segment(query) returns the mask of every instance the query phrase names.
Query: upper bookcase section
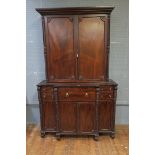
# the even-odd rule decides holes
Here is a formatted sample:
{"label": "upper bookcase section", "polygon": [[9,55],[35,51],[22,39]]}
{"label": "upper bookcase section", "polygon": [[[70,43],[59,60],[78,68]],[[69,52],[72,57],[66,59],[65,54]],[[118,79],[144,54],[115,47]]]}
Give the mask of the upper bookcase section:
{"label": "upper bookcase section", "polygon": [[36,8],[36,11],[40,13],[42,16],[49,15],[61,15],[66,14],[71,15],[76,14],[80,15],[81,14],[106,14],[110,15],[112,11],[115,8],[113,7],[107,7],[100,6],[96,7],[72,7],[56,8]]}

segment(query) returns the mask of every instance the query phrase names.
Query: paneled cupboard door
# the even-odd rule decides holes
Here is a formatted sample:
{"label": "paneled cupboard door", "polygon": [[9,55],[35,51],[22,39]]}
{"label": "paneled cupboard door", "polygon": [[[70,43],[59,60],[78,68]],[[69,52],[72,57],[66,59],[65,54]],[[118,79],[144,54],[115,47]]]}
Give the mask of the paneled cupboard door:
{"label": "paneled cupboard door", "polygon": [[75,133],[77,128],[77,107],[76,103],[72,102],[59,102],[59,110],[60,124],[59,122],[60,126],[60,131],[62,132],[66,132]]}
{"label": "paneled cupboard door", "polygon": [[55,131],[56,129],[56,124],[55,109],[55,104],[53,102],[49,101],[43,101],[43,103],[39,106],[42,106],[43,113],[42,120],[43,118],[43,122],[42,126],[43,124],[43,129],[46,130]]}
{"label": "paneled cupboard door", "polygon": [[79,121],[78,119],[79,125],[79,132],[81,133],[90,132],[94,132],[95,128],[95,103],[93,102],[86,102],[80,103],[79,101],[78,106],[78,115]]}
{"label": "paneled cupboard door", "polygon": [[47,53],[46,57],[47,61],[46,67],[47,71],[47,78],[49,82],[51,82],[55,80],[64,81],[75,79],[76,69],[76,54],[74,51],[74,16],[48,16],[50,17],[45,17],[45,28],[46,38],[45,36],[46,43]]}
{"label": "paneled cupboard door", "polygon": [[71,16],[49,16],[45,17],[45,33],[44,37],[45,45],[45,56],[46,62],[47,78],[49,82],[57,81],[59,82],[74,81],[78,79],[81,80],[103,80],[107,78],[108,62],[108,53],[106,52],[107,40],[107,18],[102,16],[78,16],[79,15]]}
{"label": "paneled cupboard door", "polygon": [[92,16],[79,16],[79,79],[82,80],[101,80],[105,79],[106,71],[107,55],[105,46],[106,42],[107,25],[106,20],[104,17]]}
{"label": "paneled cupboard door", "polygon": [[100,131],[109,130],[113,129],[113,119],[114,115],[113,117],[114,113],[114,103],[111,101],[102,101],[99,105],[99,129]]}

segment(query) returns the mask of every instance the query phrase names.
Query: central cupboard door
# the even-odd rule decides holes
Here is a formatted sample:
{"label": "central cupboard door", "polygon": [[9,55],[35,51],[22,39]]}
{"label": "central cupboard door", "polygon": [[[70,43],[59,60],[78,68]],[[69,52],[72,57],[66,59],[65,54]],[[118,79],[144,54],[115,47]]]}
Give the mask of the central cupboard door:
{"label": "central cupboard door", "polygon": [[105,17],[91,16],[79,16],[79,62],[79,79],[82,80],[101,80],[105,78],[106,72],[106,68],[107,58],[105,46],[106,40],[105,36],[106,34],[107,28],[106,19],[103,18]]}
{"label": "central cupboard door", "polygon": [[47,78],[49,82],[52,82],[54,80],[60,80],[64,81],[71,80],[75,79],[76,69],[76,55],[74,51],[74,16],[50,16],[45,18],[45,30],[46,36],[45,41],[46,39],[47,53],[47,58],[46,56],[47,62],[46,66],[47,70]]}
{"label": "central cupboard door", "polygon": [[60,126],[60,132],[67,133],[81,133],[79,134],[86,133],[91,133],[95,131],[95,103],[93,102],[77,102],[79,103],[73,102],[68,102],[64,101],[66,102],[59,102],[59,108]]}

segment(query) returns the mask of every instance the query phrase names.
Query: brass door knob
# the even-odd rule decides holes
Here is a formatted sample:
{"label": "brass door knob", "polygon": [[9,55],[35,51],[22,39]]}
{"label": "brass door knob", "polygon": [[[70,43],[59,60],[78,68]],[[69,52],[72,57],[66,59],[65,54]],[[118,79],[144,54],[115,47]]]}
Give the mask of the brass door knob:
{"label": "brass door knob", "polygon": [[85,96],[88,96],[88,93],[86,91]]}
{"label": "brass door knob", "polygon": [[110,98],[113,96],[109,95]]}
{"label": "brass door knob", "polygon": [[70,96],[69,95],[68,91],[67,93],[66,91],[66,97]]}

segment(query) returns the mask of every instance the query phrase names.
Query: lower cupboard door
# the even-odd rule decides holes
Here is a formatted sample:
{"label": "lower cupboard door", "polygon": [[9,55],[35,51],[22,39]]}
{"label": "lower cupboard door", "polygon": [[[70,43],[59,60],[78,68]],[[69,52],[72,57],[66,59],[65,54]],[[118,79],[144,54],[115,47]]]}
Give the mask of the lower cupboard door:
{"label": "lower cupboard door", "polygon": [[113,128],[114,124],[113,119],[114,109],[114,105],[112,101],[104,101],[100,103],[99,106],[99,130],[102,131],[107,130],[111,130]]}
{"label": "lower cupboard door", "polygon": [[78,122],[79,126],[79,132],[82,133],[90,132],[94,132],[95,128],[95,103],[89,102],[91,103],[87,102],[89,103],[78,103],[78,108],[79,124]]}
{"label": "lower cupboard door", "polygon": [[77,107],[76,103],[72,102],[59,102],[59,110],[60,126],[60,131],[63,132],[71,133],[76,132],[77,127],[76,125],[77,119],[76,121],[77,115],[76,116],[77,112]]}
{"label": "lower cupboard door", "polygon": [[54,130],[55,132],[56,128],[56,124],[55,109],[55,104],[49,101],[50,102],[44,102],[42,105],[43,111],[42,116],[43,114],[43,128],[46,130]]}

